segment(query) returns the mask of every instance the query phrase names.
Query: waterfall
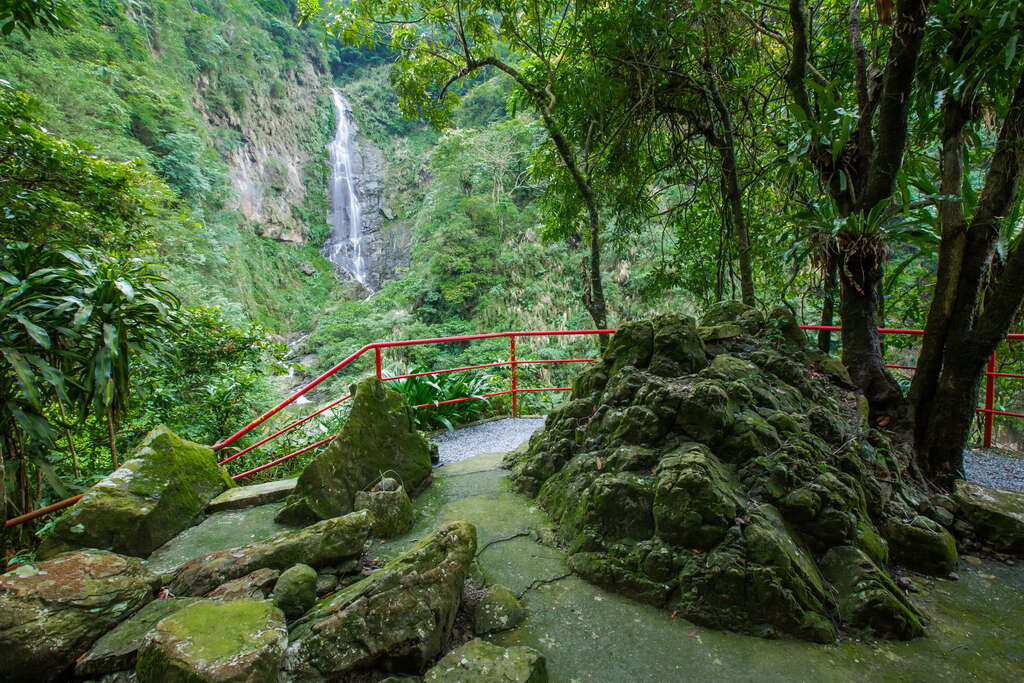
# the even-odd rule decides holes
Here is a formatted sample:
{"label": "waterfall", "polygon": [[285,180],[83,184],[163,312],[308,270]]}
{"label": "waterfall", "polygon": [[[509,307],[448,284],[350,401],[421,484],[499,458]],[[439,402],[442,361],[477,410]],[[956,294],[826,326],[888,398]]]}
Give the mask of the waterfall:
{"label": "waterfall", "polygon": [[338,89],[332,87],[331,92],[337,120],[335,137],[328,147],[331,171],[330,178],[330,211],[328,217],[331,230],[323,246],[324,255],[333,263],[369,290],[367,260],[364,254],[364,240],[361,208],[356,193],[356,177],[353,165],[355,157],[355,129],[352,123],[350,106]]}

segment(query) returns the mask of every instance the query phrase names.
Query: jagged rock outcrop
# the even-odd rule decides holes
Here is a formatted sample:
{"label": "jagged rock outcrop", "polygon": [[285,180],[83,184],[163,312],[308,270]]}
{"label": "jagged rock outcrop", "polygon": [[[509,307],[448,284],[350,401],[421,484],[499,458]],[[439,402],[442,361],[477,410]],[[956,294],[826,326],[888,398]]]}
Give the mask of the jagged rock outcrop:
{"label": "jagged rock outcrop", "polygon": [[370,526],[370,519],[367,512],[362,511],[326,520],[305,528],[281,532],[267,539],[239,547],[216,552],[190,560],[178,568],[169,586],[172,593],[179,596],[205,596],[219,586],[262,569],[285,570],[301,562],[317,568],[341,564],[362,554]]}
{"label": "jagged rock outcrop", "polygon": [[546,683],[548,679],[544,655],[532,648],[523,646],[505,648],[475,639],[450,652],[428,671],[424,679],[425,683],[490,683],[496,681],[507,683]]}
{"label": "jagged rock outcrop", "polygon": [[224,469],[218,466],[212,449],[180,438],[163,425],[149,433],[127,462],[87,491],[83,498],[58,519],[54,529],[41,545],[39,555],[46,558],[73,548],[100,548],[123,554],[144,557],[196,522],[210,500],[234,484]]}
{"label": "jagged rock outcrop", "polygon": [[42,683],[62,679],[78,657],[88,650],[98,638],[151,601],[159,578],[145,568],[141,560],[100,550],[80,550],[62,554],[50,560],[17,568],[0,577],[0,681],[14,683]]}
{"label": "jagged rock outcrop", "polygon": [[352,386],[352,408],[347,421],[338,437],[306,467],[300,476],[294,491],[277,517],[278,521],[288,524],[307,524],[317,520],[343,515],[353,510],[357,493],[370,488],[385,477],[395,477],[413,496],[427,481],[431,472],[431,457],[429,444],[415,429],[411,408],[403,395],[387,388],[380,380],[370,377]]}
{"label": "jagged rock outcrop", "polygon": [[435,532],[413,548],[371,575],[323,600],[291,627],[285,667],[290,678],[340,680],[368,669],[414,673],[421,671],[447,644],[461,600],[464,579],[476,552],[476,534],[473,526],[464,522],[453,522]]}
{"label": "jagged rock outcrop", "polygon": [[[780,308],[768,316],[734,301],[711,309],[699,325],[685,316],[669,315],[623,325],[610,341],[603,364],[577,376],[569,402],[553,411],[526,451],[505,458],[518,489],[537,498],[558,523],[574,572],[598,584],[671,609],[698,623],[768,636],[781,633],[824,643],[837,638],[835,624],[904,639],[921,633],[921,616],[884,573],[889,555],[922,571],[947,574],[957,558],[950,534],[916,512],[902,483],[890,441],[864,424],[847,375],[821,354],[809,350],[791,314]],[[858,572],[836,573],[837,557],[850,558],[855,550]]]}
{"label": "jagged rock outcrop", "polygon": [[270,601],[239,600],[229,602],[201,601],[174,612],[157,623],[146,635],[138,652],[136,674],[140,683],[191,683],[199,681],[250,683],[276,683],[287,640],[284,616]]}

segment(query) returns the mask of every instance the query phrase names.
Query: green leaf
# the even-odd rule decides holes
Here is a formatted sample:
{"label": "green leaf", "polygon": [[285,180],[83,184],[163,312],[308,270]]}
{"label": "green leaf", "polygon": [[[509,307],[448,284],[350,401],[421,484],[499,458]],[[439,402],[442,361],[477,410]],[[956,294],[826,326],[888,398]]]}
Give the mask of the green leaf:
{"label": "green leaf", "polygon": [[39,407],[40,401],[40,393],[35,380],[35,376],[29,364],[21,353],[13,350],[6,349],[2,352],[4,356],[13,369],[19,385],[25,397],[32,406]]}
{"label": "green leaf", "polygon": [[21,314],[17,314],[13,317],[19,321],[33,340],[45,349],[51,348],[51,341],[49,336],[45,329],[29,320],[28,318]]}

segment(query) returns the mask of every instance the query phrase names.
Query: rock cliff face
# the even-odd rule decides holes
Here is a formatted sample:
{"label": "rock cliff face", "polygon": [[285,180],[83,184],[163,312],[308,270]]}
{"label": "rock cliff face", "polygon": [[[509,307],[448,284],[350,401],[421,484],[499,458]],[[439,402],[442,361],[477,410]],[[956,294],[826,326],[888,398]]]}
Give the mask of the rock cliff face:
{"label": "rock cliff face", "polygon": [[512,454],[506,462],[519,489],[537,498],[559,524],[575,573],[598,584],[671,609],[695,622],[767,636],[786,634],[823,643],[836,639],[837,628],[905,639],[923,634],[922,617],[886,573],[890,558],[927,573],[946,575],[958,560],[951,534],[925,516],[918,497],[900,481],[900,464],[886,436],[866,427],[843,366],[807,348],[792,316],[782,309],[767,317],[734,301],[709,312],[698,328],[692,319],[673,315],[623,325],[609,343],[604,364],[577,377],[570,401],[550,414],[544,429],[533,436],[527,453]]}
{"label": "rock cliff face", "polygon": [[228,167],[234,195],[228,202],[230,207],[238,209],[259,233],[280,241],[305,243],[308,237],[307,227],[294,209],[302,206],[308,192],[325,193],[326,153],[323,148],[330,136],[330,104],[327,94],[328,75],[307,58],[298,70],[288,72],[269,90],[252,88],[240,113],[232,108],[215,108],[208,105],[208,95],[213,86],[203,75],[196,79],[193,104],[209,123],[222,131],[221,155]]}

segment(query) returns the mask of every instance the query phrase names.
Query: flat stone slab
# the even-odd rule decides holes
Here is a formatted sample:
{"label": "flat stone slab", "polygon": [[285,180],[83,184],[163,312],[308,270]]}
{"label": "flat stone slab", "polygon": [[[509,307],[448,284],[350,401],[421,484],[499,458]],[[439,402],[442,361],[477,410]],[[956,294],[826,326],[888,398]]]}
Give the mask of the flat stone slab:
{"label": "flat stone slab", "polygon": [[297,478],[291,478],[229,489],[216,497],[207,505],[206,512],[210,514],[227,510],[234,510],[255,507],[283,501],[292,491],[296,487]]}
{"label": "flat stone slab", "polygon": [[215,552],[265,539],[281,531],[293,528],[275,522],[274,517],[282,506],[278,503],[258,507],[220,512],[210,516],[200,524],[186,530],[153,552],[146,562],[153,571],[160,573],[168,572],[191,559]]}

